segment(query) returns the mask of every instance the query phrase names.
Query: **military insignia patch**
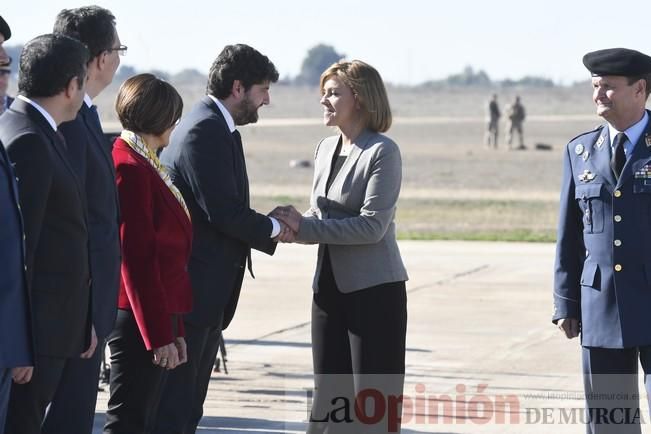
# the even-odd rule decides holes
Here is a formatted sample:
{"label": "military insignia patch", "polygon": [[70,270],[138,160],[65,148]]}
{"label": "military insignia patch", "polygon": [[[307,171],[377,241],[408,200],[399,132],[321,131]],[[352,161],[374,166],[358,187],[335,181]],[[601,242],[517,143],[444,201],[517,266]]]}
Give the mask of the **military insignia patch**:
{"label": "military insignia patch", "polygon": [[645,143],[647,147],[651,147],[651,134],[647,133],[645,136]]}
{"label": "military insignia patch", "polygon": [[597,175],[586,169],[582,174],[578,176],[579,180],[583,182],[589,182],[595,179],[596,176]]}
{"label": "military insignia patch", "polygon": [[601,148],[605,140],[605,138],[604,136],[600,136],[596,143],[597,148]]}
{"label": "military insignia patch", "polygon": [[583,145],[584,144],[577,144],[574,150],[577,155],[581,155],[584,152],[585,148]]}

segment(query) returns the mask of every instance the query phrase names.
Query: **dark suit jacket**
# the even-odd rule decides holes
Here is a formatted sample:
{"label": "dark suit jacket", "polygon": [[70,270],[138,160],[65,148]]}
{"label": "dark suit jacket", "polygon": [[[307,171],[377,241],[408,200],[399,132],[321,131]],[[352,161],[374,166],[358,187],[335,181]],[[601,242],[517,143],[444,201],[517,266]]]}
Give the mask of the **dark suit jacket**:
{"label": "dark suit jacket", "polygon": [[67,160],[65,146],[43,116],[33,107],[21,100],[16,100],[0,119],[0,140],[5,144],[9,157],[14,163],[18,181],[20,203],[23,215],[26,240],[26,272],[32,310],[33,330],[37,354],[60,357],[77,357],[83,351],[88,337],[90,292],[89,287],[88,238],[83,201],[83,192],[78,179]]}
{"label": "dark suit jacket", "polygon": [[111,155],[111,144],[106,141],[96,114],[84,102],[75,120],[61,124],[59,128],[66,140],[70,162],[84,187],[87,211],[90,255],[90,268],[92,280],[92,295],[93,321],[97,335],[101,338],[106,337],[112,330],[117,310],[117,299],[120,276],[120,244],[118,228],[119,222],[118,202],[113,161]]}
{"label": "dark suit jacket", "polygon": [[194,309],[185,319],[195,325],[227,327],[233,317],[238,300],[246,262],[252,248],[273,255],[276,245],[270,238],[272,224],[268,217],[250,208],[248,179],[242,146],[230,131],[222,114],[214,102],[207,95],[183,118],[173,133],[169,145],[161,154],[161,161],[169,169],[173,181],[182,193],[191,213],[193,225],[193,247],[189,267],[194,297]]}
{"label": "dark suit jacket", "polygon": [[190,312],[192,305],[192,291],[187,267],[192,244],[192,226],[187,215],[177,200],[151,164],[133,150],[122,140],[117,138],[112,152],[116,171],[121,210],[120,232],[123,252],[119,307],[133,312],[147,349],[157,348],[172,343],[175,337],[184,336],[183,324],[179,315],[176,336],[172,322],[172,315]]}
{"label": "dark suit jacket", "polygon": [[18,366],[28,366],[33,365],[33,352],[31,334],[29,303],[24,270],[24,259],[23,227],[19,204],[18,189],[12,164],[10,162],[3,145],[0,142],[0,210],[0,263],[3,267],[0,276],[0,369]]}
{"label": "dark suit jacket", "polygon": [[610,139],[607,123],[570,141],[564,152],[564,167],[559,214],[554,283],[554,321],[564,318],[580,319],[582,344],[587,347],[626,348],[651,345],[651,317],[648,312],[651,303],[651,112],[647,111],[650,117],[645,129],[629,156],[620,176],[616,180],[610,166]]}

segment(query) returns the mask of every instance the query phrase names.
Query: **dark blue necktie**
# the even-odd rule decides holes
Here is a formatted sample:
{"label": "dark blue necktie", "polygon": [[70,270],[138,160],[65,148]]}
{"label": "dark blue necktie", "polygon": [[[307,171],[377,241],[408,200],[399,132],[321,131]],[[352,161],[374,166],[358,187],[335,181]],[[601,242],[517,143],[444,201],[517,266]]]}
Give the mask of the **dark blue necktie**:
{"label": "dark blue necktie", "polygon": [[618,180],[626,162],[626,157],[624,147],[627,137],[625,133],[618,133],[615,138],[614,142],[614,146],[613,153],[611,160],[611,167],[615,176]]}

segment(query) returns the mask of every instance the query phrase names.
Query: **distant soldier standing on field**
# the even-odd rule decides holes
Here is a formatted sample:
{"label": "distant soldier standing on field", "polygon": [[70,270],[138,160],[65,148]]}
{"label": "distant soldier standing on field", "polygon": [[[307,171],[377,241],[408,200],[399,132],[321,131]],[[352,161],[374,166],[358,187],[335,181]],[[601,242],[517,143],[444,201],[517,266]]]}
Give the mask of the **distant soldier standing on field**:
{"label": "distant soldier standing on field", "polygon": [[488,122],[486,134],[485,139],[485,143],[487,147],[497,149],[498,127],[499,120],[501,113],[499,107],[497,103],[497,95],[494,93],[488,105],[487,116],[488,114]]}
{"label": "distant soldier standing on field", "polygon": [[509,146],[509,149],[512,149],[512,143],[514,131],[518,133],[519,137],[519,145],[516,149],[525,149],[523,137],[523,130],[522,125],[526,116],[524,107],[521,103],[519,96],[516,96],[514,103],[507,109],[508,129],[507,142]]}

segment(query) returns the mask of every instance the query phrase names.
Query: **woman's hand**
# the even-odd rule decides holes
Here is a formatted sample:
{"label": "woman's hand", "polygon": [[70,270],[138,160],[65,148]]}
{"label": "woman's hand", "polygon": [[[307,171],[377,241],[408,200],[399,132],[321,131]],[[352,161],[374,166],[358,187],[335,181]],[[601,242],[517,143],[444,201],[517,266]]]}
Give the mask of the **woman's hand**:
{"label": "woman's hand", "polygon": [[294,233],[298,233],[300,226],[302,215],[291,205],[286,206],[278,206],[272,211],[271,216],[280,220],[288,226]]}
{"label": "woman's hand", "polygon": [[152,363],[164,369],[168,369],[169,370],[173,369],[180,364],[179,358],[179,354],[175,343],[171,343],[164,346],[153,349],[153,358]]}

